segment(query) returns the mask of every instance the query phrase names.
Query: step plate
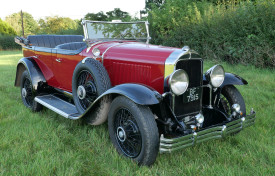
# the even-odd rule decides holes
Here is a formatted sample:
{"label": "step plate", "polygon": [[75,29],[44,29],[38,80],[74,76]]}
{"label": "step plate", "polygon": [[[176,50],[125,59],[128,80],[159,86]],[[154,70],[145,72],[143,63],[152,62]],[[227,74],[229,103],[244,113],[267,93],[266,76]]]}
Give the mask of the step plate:
{"label": "step plate", "polygon": [[44,96],[39,96],[35,97],[35,101],[39,103],[57,113],[66,118],[70,118],[72,116],[76,117],[80,115],[77,110],[75,106],[74,105],[63,100],[53,95],[42,95]]}

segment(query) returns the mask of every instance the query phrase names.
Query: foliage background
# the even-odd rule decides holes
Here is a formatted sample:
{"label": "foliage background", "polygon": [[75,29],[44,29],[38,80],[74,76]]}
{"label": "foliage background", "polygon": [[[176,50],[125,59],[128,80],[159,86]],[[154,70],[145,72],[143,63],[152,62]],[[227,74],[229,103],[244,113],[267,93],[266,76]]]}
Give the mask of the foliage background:
{"label": "foliage background", "polygon": [[181,47],[188,45],[200,53],[204,58],[218,60],[223,60],[232,63],[252,64],[258,67],[264,67],[275,68],[275,5],[273,0],[239,1],[241,0],[216,1],[212,2],[206,1],[178,0],[166,0],[163,5],[159,6],[152,4],[152,10],[149,11],[149,20],[151,24],[151,31],[153,43],[170,46]]}

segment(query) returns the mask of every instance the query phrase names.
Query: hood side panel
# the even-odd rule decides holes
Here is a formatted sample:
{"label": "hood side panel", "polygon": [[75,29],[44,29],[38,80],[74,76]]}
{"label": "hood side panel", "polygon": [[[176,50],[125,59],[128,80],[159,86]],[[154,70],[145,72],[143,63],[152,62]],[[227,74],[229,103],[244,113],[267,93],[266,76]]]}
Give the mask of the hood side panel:
{"label": "hood side panel", "polygon": [[164,77],[164,72],[165,62],[169,55],[176,49],[174,48],[162,47],[143,44],[135,43],[128,43],[115,46],[111,48],[106,52],[104,56],[103,61],[104,66],[108,72],[111,80],[112,86],[114,86],[125,83],[134,83],[143,84],[148,86],[156,90],[161,94],[163,93]]}

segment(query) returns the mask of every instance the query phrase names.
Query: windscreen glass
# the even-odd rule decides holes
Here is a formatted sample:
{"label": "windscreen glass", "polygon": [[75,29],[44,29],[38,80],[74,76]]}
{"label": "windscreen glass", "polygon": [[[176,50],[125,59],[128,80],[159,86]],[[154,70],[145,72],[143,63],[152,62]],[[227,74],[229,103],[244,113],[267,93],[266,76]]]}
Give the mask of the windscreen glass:
{"label": "windscreen glass", "polygon": [[146,40],[147,38],[147,31],[145,22],[131,23],[108,23],[90,22],[85,23],[87,27],[87,31],[86,35],[89,35],[85,38],[90,39],[98,39],[96,40],[106,39],[113,40],[111,39],[131,40]]}

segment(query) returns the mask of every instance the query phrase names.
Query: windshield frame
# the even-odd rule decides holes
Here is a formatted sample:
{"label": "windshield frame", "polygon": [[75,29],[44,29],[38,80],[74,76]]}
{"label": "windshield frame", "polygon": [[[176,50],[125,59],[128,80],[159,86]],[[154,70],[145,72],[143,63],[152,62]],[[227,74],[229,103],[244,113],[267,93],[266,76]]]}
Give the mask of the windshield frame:
{"label": "windshield frame", "polygon": [[108,38],[104,39],[93,38],[89,38],[88,31],[88,25],[86,24],[91,23],[108,24],[137,24],[144,23],[146,29],[147,37],[141,39],[145,39],[148,45],[151,38],[149,32],[149,22],[147,21],[142,21],[124,22],[119,21],[121,20],[107,21],[96,21],[86,20],[82,20],[82,22],[84,33],[84,40],[87,41],[105,41],[112,41],[127,40],[134,41],[139,39],[131,40],[133,39],[115,39],[117,38],[112,39]]}

